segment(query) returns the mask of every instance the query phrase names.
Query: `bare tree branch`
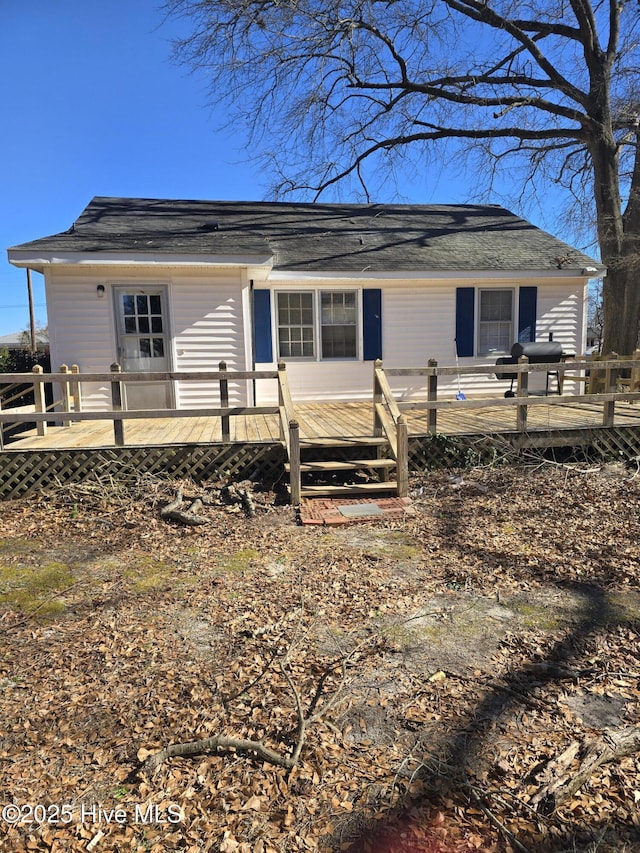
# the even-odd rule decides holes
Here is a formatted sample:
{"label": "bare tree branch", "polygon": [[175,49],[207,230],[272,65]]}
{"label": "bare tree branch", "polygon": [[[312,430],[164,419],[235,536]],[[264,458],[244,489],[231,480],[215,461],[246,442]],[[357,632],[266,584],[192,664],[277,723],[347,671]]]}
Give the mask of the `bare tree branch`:
{"label": "bare tree branch", "polygon": [[640,248],[638,137],[640,74],[640,7],[623,0],[568,0],[531,0],[526,4],[510,0],[343,0],[167,0],[166,11],[190,19],[193,32],[176,46],[178,57],[210,78],[212,102],[226,102],[235,130],[240,122],[248,131],[249,144],[274,174],[274,190],[313,197],[351,189],[368,199],[389,192],[388,181],[414,157],[423,169],[456,159],[473,163],[475,173],[487,175],[486,189],[511,158],[518,158],[523,183],[529,198],[551,181],[589,228],[595,225],[601,256],[610,271],[604,288],[605,348],[629,354],[637,344],[640,327],[640,289],[636,270]]}

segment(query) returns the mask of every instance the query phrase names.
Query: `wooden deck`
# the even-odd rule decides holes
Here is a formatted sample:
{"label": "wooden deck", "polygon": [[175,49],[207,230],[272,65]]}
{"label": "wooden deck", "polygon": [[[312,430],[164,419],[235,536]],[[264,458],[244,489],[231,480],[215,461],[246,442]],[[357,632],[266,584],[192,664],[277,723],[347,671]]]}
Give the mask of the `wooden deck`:
{"label": "wooden deck", "polygon": [[[372,434],[373,418],[372,404],[368,402],[335,402],[296,405],[301,440],[350,438]],[[169,445],[218,444],[222,442],[220,417],[174,417],[143,420],[125,420],[124,425],[125,445],[135,447]],[[7,450],[21,450],[107,448],[115,445],[112,422],[107,421],[74,422],[70,427],[50,426],[45,436],[38,436],[35,429],[25,432],[19,439],[5,445]],[[466,408],[462,406],[438,411],[438,433],[455,436],[508,433],[516,431],[516,410],[504,407]],[[601,427],[603,419],[603,403],[572,403],[568,396],[564,404],[530,406],[526,432],[567,431]],[[230,420],[231,442],[250,444],[272,444],[281,442],[278,415],[240,415]],[[615,417],[616,426],[640,426],[640,404],[617,402]],[[428,436],[429,432],[427,411],[411,412],[406,412],[410,437]]]}

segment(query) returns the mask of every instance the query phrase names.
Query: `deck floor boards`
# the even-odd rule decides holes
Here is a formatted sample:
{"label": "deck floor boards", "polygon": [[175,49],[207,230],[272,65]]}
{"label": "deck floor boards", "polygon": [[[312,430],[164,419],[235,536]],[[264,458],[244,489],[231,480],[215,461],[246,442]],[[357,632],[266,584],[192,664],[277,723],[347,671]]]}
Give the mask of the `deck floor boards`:
{"label": "deck floor boards", "polygon": [[[335,402],[312,404],[308,403],[295,405],[302,439],[364,436],[372,434],[373,411],[371,402]],[[220,419],[210,417],[174,418],[124,421],[125,445],[144,446],[171,444],[201,444],[220,443],[222,439]],[[70,427],[49,426],[47,436],[38,436],[35,429],[23,433],[21,438],[6,444],[7,449],[76,449],[114,446],[113,424],[108,421],[74,422]],[[438,412],[437,432],[454,435],[512,432],[516,430],[516,408],[494,407],[478,409],[443,409]],[[603,403],[574,404],[569,399],[566,405],[534,406],[528,410],[528,432],[596,427],[602,425]],[[248,415],[230,418],[231,441],[247,443],[277,443],[281,440],[278,415]],[[640,426],[640,405],[621,402],[616,404],[615,426]],[[424,411],[407,411],[409,434],[415,436],[428,435],[428,413]]]}

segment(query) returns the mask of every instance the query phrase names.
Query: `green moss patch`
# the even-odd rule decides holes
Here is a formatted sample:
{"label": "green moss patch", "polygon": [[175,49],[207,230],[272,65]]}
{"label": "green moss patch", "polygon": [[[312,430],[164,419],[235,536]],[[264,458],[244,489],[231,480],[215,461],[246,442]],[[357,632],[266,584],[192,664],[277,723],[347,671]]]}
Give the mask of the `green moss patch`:
{"label": "green moss patch", "polygon": [[240,573],[249,569],[251,563],[259,557],[259,552],[251,548],[245,548],[237,551],[227,558],[220,561],[218,565],[219,570],[223,572]]}
{"label": "green moss patch", "polygon": [[145,556],[137,558],[122,571],[123,578],[130,582],[132,591],[141,594],[163,589],[184,583],[183,579],[176,577],[176,570],[175,566],[164,561]]}
{"label": "green moss patch", "polygon": [[607,602],[612,611],[612,622],[622,624],[640,624],[640,593],[626,589],[624,592],[611,592],[607,594]]}
{"label": "green moss patch", "polygon": [[57,597],[56,593],[62,593],[75,582],[73,571],[66,563],[49,562],[39,566],[9,565],[0,563],[0,606],[9,607],[25,613],[37,612],[40,618],[50,618],[65,611],[65,603],[61,597]]}

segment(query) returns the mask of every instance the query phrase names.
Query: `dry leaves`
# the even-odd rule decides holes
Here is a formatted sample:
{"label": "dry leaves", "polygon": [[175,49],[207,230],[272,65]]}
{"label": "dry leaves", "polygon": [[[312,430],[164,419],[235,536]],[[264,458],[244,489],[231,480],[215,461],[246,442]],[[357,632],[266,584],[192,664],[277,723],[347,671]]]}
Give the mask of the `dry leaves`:
{"label": "dry leaves", "polygon": [[[591,471],[552,467],[467,471],[452,484],[444,472],[414,482],[417,514],[403,523],[363,524],[333,531],[295,527],[290,509],[273,507],[250,519],[209,502],[201,511],[209,523],[200,528],[172,528],[159,520],[159,509],[174,496],[176,485],[150,481],[127,489],[94,487],[3,505],[0,575],[2,650],[0,658],[0,788],[3,804],[16,803],[21,820],[0,824],[0,850],[236,851],[240,853],[340,849],[381,853],[493,850],[629,850],[639,839],[640,762],[637,755],[600,767],[587,785],[556,813],[544,817],[530,807],[550,760],[608,727],[639,724],[640,703],[638,562],[640,479],[620,465]],[[150,754],[168,744],[221,734],[260,740],[284,754],[295,744],[297,717],[290,686],[279,665],[286,654],[307,715],[319,718],[309,729],[300,763],[291,772],[232,754],[170,760],[151,777],[131,781],[131,772]],[[185,497],[200,498],[199,487],[184,483]]]}

